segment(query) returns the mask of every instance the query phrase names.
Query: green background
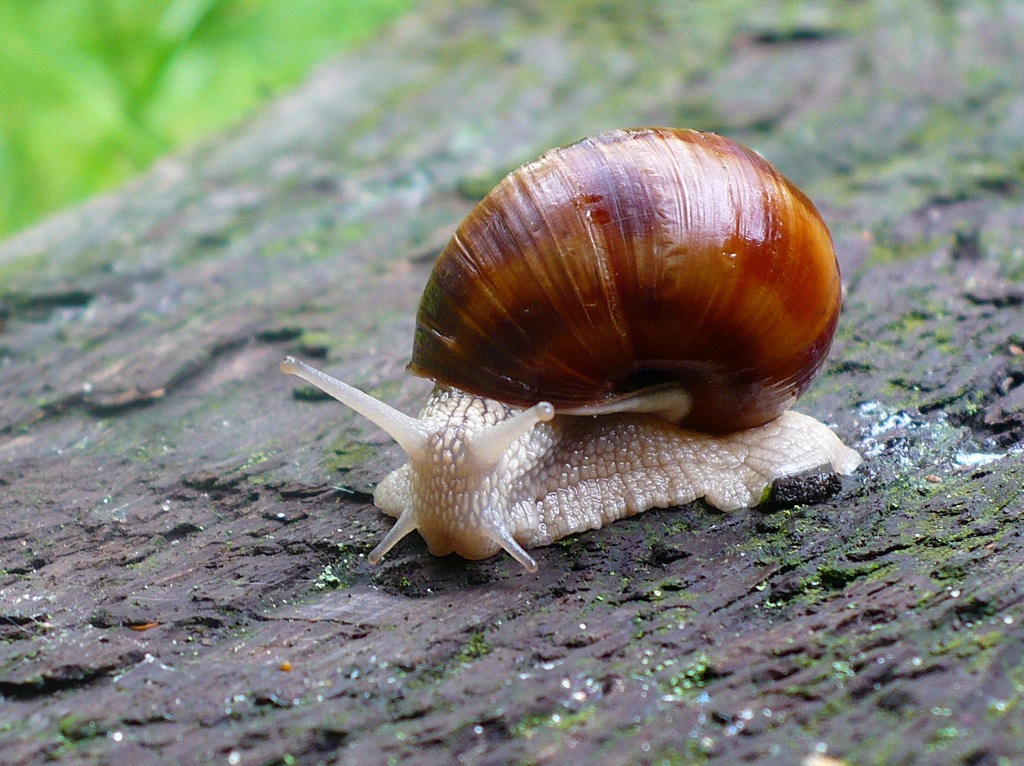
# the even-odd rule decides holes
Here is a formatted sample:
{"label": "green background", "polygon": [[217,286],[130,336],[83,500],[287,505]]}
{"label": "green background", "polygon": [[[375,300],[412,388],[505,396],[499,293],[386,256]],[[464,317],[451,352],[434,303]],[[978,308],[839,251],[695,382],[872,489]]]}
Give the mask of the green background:
{"label": "green background", "polygon": [[311,67],[346,46],[367,37],[412,5],[409,0],[0,0],[0,195],[0,238],[65,205],[112,187],[149,165],[154,159],[243,117],[271,96],[302,79]]}

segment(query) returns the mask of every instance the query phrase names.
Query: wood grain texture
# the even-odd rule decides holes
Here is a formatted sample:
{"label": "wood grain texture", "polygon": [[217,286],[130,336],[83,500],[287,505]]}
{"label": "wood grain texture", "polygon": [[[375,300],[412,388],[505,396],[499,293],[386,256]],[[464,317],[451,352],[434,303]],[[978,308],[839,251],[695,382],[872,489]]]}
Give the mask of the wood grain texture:
{"label": "wood grain texture", "polygon": [[[303,86],[243,125],[158,165],[132,183],[0,244],[0,662],[0,742],[5,762],[359,763],[482,764],[525,762],[792,764],[817,751],[854,764],[1001,764],[1024,760],[1022,558],[1024,275],[1024,14],[1015,2],[715,3],[463,2],[421,8],[376,42],[326,65]],[[413,412],[430,386],[405,375],[417,301],[434,257],[473,204],[510,169],[550,148],[608,128],[648,123],[717,130],[756,149],[809,194],[831,226],[848,289],[831,360],[801,403],[870,459],[827,501],[721,515],[699,505],[647,514],[536,552],[542,569],[533,577],[507,558],[475,563],[433,559],[418,541],[403,542],[374,570],[364,560],[390,522],[369,505],[368,491],[400,458],[382,434],[275,372],[286,352],[321,358],[318,365]]]}

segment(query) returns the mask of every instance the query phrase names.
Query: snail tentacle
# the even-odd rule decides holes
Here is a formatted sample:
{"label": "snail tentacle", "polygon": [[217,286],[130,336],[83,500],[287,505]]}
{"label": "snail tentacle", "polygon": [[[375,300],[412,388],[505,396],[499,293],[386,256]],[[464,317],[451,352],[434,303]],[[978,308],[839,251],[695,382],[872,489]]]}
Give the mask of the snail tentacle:
{"label": "snail tentacle", "polygon": [[371,564],[375,564],[396,544],[407,535],[418,528],[414,516],[414,512],[410,509],[403,513],[378,545],[372,550],[367,559]]}
{"label": "snail tentacle", "polygon": [[485,532],[489,538],[495,542],[530,573],[535,573],[538,568],[536,560],[527,553],[503,525],[489,527]]}
{"label": "snail tentacle", "polygon": [[389,434],[411,458],[415,454],[421,454],[425,451],[429,434],[424,424],[415,418],[406,415],[371,396],[293,357],[289,356],[279,366],[283,373],[297,376],[331,396],[365,417]]}
{"label": "snail tentacle", "polygon": [[554,408],[549,402],[540,402],[530,408],[516,413],[507,419],[485,429],[467,435],[466,440],[467,452],[480,467],[491,467],[497,464],[511,445],[539,423],[551,421],[555,413]]}

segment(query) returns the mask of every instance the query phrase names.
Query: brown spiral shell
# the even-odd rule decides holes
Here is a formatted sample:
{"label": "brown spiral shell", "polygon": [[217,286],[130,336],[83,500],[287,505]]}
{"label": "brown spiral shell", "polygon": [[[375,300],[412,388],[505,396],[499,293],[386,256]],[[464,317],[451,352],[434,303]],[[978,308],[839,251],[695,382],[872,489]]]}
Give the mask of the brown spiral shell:
{"label": "brown spiral shell", "polygon": [[762,424],[782,413],[806,387],[823,362],[831,343],[842,300],[838,266],[827,228],[809,199],[756,153],[723,137],[694,130],[658,129],[613,130],[549,152],[505,177],[471,212],[437,260],[420,303],[410,371],[443,384],[520,407],[548,400],[561,409],[599,403],[651,385],[676,382],[692,396],[693,407],[681,424],[708,431],[725,432]]}

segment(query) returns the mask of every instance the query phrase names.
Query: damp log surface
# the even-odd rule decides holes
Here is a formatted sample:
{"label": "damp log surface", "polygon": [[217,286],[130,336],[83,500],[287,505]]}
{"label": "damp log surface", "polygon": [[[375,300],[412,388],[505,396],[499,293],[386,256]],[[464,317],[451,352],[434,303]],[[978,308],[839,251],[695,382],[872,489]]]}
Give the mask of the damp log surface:
{"label": "damp log surface", "polygon": [[[1016,3],[916,2],[691,4],[507,3],[493,1],[424,6],[372,43],[331,62],[249,122],[158,165],[126,187],[59,215],[0,244],[0,745],[5,763],[454,763],[797,763],[822,755],[853,764],[1010,764],[1024,760],[1024,536],[1024,249],[1024,16]],[[646,123],[716,130],[757,149],[811,196],[832,228],[848,294],[831,360],[797,408],[825,420],[869,459],[861,470],[814,501],[722,514],[698,504],[645,514],[534,552],[541,570],[532,576],[505,556],[477,563],[433,558],[413,535],[374,569],[364,559],[391,523],[370,504],[369,491],[401,456],[382,434],[336,404],[311,397],[276,371],[284,354],[301,355],[409,412],[417,410],[430,385],[405,375],[416,304],[432,260],[463,215],[504,173],[548,148],[609,128]]]}

